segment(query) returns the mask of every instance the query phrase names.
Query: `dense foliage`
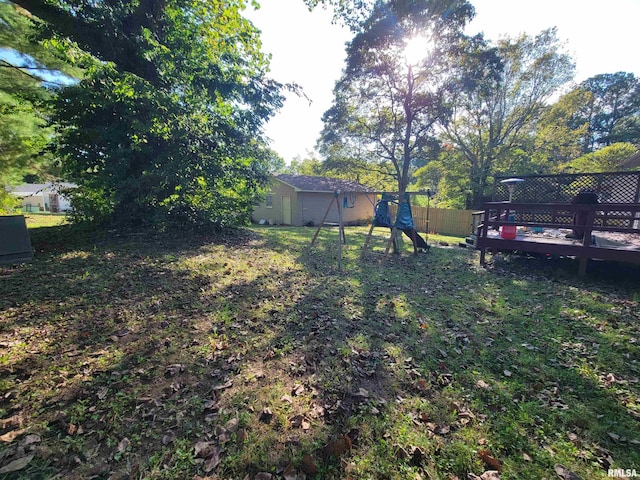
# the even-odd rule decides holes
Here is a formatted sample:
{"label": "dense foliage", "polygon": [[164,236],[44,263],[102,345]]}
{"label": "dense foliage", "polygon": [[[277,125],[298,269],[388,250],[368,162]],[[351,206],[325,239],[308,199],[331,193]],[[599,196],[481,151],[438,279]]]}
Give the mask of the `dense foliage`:
{"label": "dense foliage", "polygon": [[618,72],[613,74],[600,74],[586,80],[579,85],[578,90],[585,93],[585,101],[576,112],[573,122],[578,123],[585,123],[589,126],[587,134],[583,138],[583,152],[588,153],[602,147],[609,146],[617,142],[637,141],[640,136],[640,81],[632,73]]}
{"label": "dense foliage", "polygon": [[[489,180],[494,173],[513,172],[523,173],[530,158],[527,152],[529,143],[536,125],[551,98],[573,75],[573,64],[569,56],[562,52],[554,30],[547,30],[534,37],[523,35],[515,39],[503,39],[489,52],[497,55],[499,63],[489,64],[489,74],[485,74],[487,50],[472,51],[471,60],[472,68],[462,72],[463,81],[453,91],[450,99],[451,113],[441,124],[443,129],[443,139],[452,145],[457,155],[445,155],[443,159],[447,167],[452,160],[451,170],[460,169],[464,172],[466,201],[466,208],[480,208],[490,184]],[[479,55],[482,69],[478,69],[474,60]]]}
{"label": "dense foliage", "polygon": [[334,106],[324,114],[325,127],[322,135],[321,150],[333,165],[340,162],[355,163],[364,156],[367,162],[380,172],[387,172],[395,178],[398,190],[403,193],[409,184],[414,167],[425,163],[437,144],[435,140],[435,126],[446,114],[444,100],[446,91],[451,85],[445,72],[451,69],[451,60],[464,38],[461,30],[474,13],[471,5],[465,2],[396,1],[377,4],[369,18],[347,48],[347,64],[343,75],[334,90]]}
{"label": "dense foliage", "polygon": [[[398,0],[380,2],[333,0],[308,0],[308,6],[332,6],[339,19],[356,33],[349,47],[345,72],[334,91],[334,105],[324,116],[325,126],[319,144],[324,172],[339,170],[354,178],[364,171],[374,172],[377,184],[387,175],[396,177],[400,191],[415,181],[416,188],[430,188],[437,191],[439,205],[460,208],[480,208],[487,197],[495,175],[617,169],[625,154],[631,154],[640,143],[640,107],[639,82],[633,74],[622,72],[598,75],[567,91],[567,84],[573,78],[574,64],[553,28],[533,36],[505,37],[494,43],[487,42],[480,36],[470,38],[460,34],[460,29],[473,14],[472,7],[465,2],[448,0],[436,1]],[[406,48],[419,34],[430,41],[418,63],[407,62]]]}
{"label": "dense foliage", "polygon": [[47,124],[50,115],[49,100],[55,93],[57,85],[56,81],[66,79],[60,70],[72,74],[77,73],[65,59],[51,50],[32,40],[37,30],[37,24],[14,5],[6,2],[0,2],[0,46],[2,50],[2,58],[0,62],[0,176],[0,211],[9,211],[14,202],[5,192],[5,188],[21,183],[26,174],[39,180],[43,180],[56,173],[52,156],[44,153],[43,149],[51,138],[52,131]]}
{"label": "dense foliage", "polygon": [[[325,127],[318,145],[321,158],[298,159],[288,166],[265,144],[263,125],[283,102],[282,85],[268,79],[268,57],[262,54],[258,30],[241,16],[247,0],[215,1],[18,0],[0,3],[0,46],[16,54],[0,61],[0,187],[26,179],[46,180],[53,174],[80,185],[73,193],[77,220],[115,220],[125,223],[232,225],[245,222],[270,170],[348,178],[382,189],[403,190],[411,186],[436,190],[440,205],[480,208],[495,175],[614,169],[640,144],[640,80],[625,72],[596,75],[558,96],[572,75],[573,65],[553,30],[492,43],[462,33],[474,10],[468,0],[302,0],[310,8],[332,8],[336,19],[349,27],[355,35],[348,46],[346,67],[334,91],[334,104],[324,115]],[[71,85],[55,85],[63,73],[79,80]],[[422,41],[422,50],[416,58],[409,51]],[[1,188],[0,205],[8,199]]]}
{"label": "dense foliage", "polygon": [[212,224],[219,227],[240,224],[248,219],[252,203],[266,181],[271,155],[262,136],[262,125],[281,104],[280,85],[266,78],[268,63],[262,52],[257,30],[241,14],[244,4],[241,0],[231,2],[194,0],[187,2],[21,2],[48,22],[49,31],[42,32],[59,44],[64,39],[72,40],[93,57],[84,57],[85,76],[81,82],[64,90],[55,100],[53,121],[57,129],[57,137],[51,149],[63,158],[63,173],[66,179],[80,184],[73,196],[76,217],[85,220],[113,220],[127,224]]}

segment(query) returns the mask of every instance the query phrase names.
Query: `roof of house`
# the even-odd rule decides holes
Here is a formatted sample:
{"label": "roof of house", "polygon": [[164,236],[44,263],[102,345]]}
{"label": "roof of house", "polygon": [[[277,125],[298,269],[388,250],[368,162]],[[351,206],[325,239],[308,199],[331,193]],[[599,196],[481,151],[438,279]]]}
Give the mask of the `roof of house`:
{"label": "roof of house", "polygon": [[339,189],[342,192],[368,192],[371,190],[359,182],[316,176],[280,174],[275,176],[277,179],[299,191],[308,192],[334,192]]}
{"label": "roof of house", "polygon": [[640,151],[639,151],[622,162],[620,166],[623,168],[629,168],[640,167]]}
{"label": "roof of house", "polygon": [[51,182],[43,184],[24,184],[9,188],[10,193],[22,197],[26,197],[43,193],[58,193],[62,189],[77,187],[75,184],[63,182]]}

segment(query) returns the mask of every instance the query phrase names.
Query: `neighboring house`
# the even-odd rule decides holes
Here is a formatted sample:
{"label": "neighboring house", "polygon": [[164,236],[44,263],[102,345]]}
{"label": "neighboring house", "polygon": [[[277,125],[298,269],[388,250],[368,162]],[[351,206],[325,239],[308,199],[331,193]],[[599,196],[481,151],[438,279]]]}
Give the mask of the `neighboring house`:
{"label": "neighboring house", "polygon": [[10,193],[21,198],[22,210],[26,212],[63,212],[71,210],[71,204],[69,199],[62,193],[65,189],[77,187],[75,184],[60,182],[55,183],[37,184],[24,184],[11,188]]}
{"label": "neighboring house", "polygon": [[[342,208],[344,224],[361,224],[369,222],[373,215],[373,207],[375,200],[375,195],[369,192],[368,188],[356,182],[322,177],[280,174],[273,177],[271,188],[263,203],[255,207],[252,217],[255,222],[298,226],[311,225],[318,225],[322,220],[329,206],[334,199],[334,195],[336,191],[340,192],[338,199]],[[327,216],[325,223],[339,223],[338,212],[334,202]]]}

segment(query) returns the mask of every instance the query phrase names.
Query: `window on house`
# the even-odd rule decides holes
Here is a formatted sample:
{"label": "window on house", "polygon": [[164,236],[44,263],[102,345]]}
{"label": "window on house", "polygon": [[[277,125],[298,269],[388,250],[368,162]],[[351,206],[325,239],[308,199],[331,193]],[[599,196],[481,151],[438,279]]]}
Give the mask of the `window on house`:
{"label": "window on house", "polygon": [[268,194],[265,199],[265,202],[266,208],[273,208],[273,196],[272,194]]}

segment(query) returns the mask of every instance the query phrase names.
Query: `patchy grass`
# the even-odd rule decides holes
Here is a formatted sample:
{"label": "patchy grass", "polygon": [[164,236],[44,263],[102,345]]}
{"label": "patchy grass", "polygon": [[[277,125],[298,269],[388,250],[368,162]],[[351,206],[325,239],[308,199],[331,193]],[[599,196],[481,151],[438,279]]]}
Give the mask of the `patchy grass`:
{"label": "patchy grass", "polygon": [[30,229],[45,227],[56,227],[67,224],[67,216],[63,214],[40,214],[26,213],[24,214],[27,226]]}
{"label": "patchy grass", "polygon": [[640,469],[638,303],[640,292],[638,270],[619,267],[595,268],[587,280],[577,279],[575,264],[518,257],[508,258],[487,269],[479,269],[476,251],[433,247],[428,254],[410,255],[407,241],[402,255],[381,256],[387,236],[380,233],[369,252],[360,259],[366,228],[347,229],[341,272],[337,268],[337,231],[324,228],[315,247],[308,247],[314,228],[255,228],[221,236],[77,233],[68,225],[31,231],[36,254],[32,264],[0,268],[0,416],[3,420],[0,465],[8,478],[138,478],[153,479],[230,478],[279,478],[366,479],[461,478],[499,468],[503,479],[555,478],[560,465],[584,479],[605,477],[609,468]]}

